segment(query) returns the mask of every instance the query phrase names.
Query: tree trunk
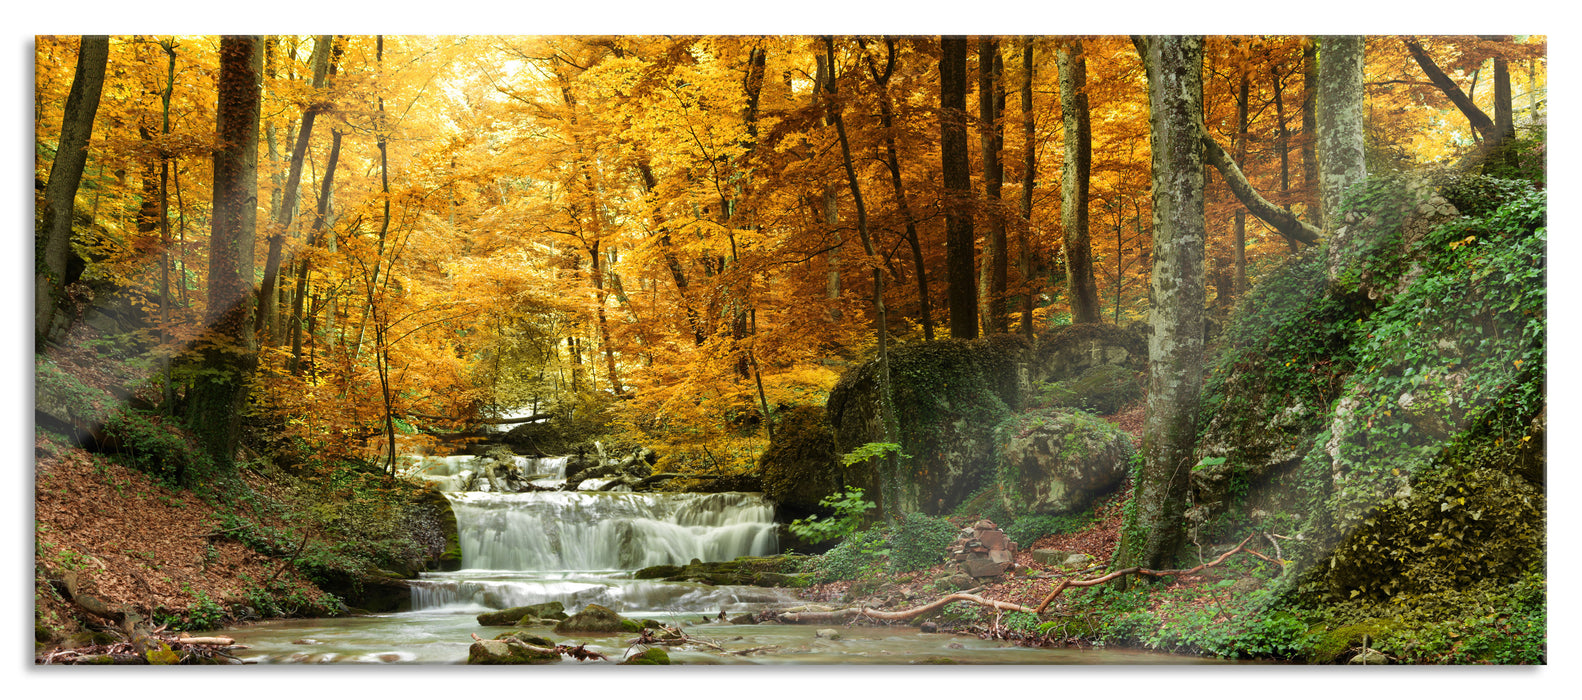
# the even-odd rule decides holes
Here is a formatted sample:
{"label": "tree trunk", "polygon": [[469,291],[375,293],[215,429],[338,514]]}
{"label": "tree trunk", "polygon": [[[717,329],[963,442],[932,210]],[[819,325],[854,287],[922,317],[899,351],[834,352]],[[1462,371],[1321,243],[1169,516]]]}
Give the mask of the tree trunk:
{"label": "tree trunk", "polygon": [[1001,119],[1005,109],[1004,72],[998,41],[990,37],[980,37],[978,41],[979,111],[979,125],[987,227],[985,256],[981,264],[979,292],[984,334],[1008,332],[1009,324],[1005,304],[1008,258],[1001,194],[1004,176],[1001,160],[1004,139]]}
{"label": "tree trunk", "polygon": [[[255,321],[255,331],[271,336],[278,335],[277,301],[276,297],[279,269],[282,261],[284,238],[294,217],[301,180],[301,175],[316,116],[328,108],[314,96],[316,100],[304,110],[298,136],[293,151],[281,205],[268,235],[268,251],[258,298],[258,309]],[[315,93],[323,88],[329,72],[331,46],[334,40],[333,36],[320,36],[315,39],[313,58],[313,76],[312,87]]]}
{"label": "tree trunk", "polygon": [[1102,321],[1093,271],[1088,221],[1091,141],[1083,46],[1079,39],[1057,47],[1057,65],[1060,72],[1060,85],[1065,155],[1062,178],[1062,226],[1064,230],[1063,252],[1067,273],[1068,292],[1073,323],[1098,323]]}
{"label": "tree trunk", "polygon": [[1317,243],[1322,231],[1300,220],[1293,213],[1266,200],[1254,189],[1236,165],[1229,154],[1205,131],[1202,136],[1206,160],[1217,169],[1233,193],[1253,213],[1287,239],[1313,245]]}
{"label": "tree trunk", "polygon": [[1364,147],[1364,92],[1363,81],[1364,37],[1354,36],[1325,36],[1321,48],[1316,100],[1318,153],[1323,209],[1327,218],[1324,230],[1331,230],[1341,213],[1341,203],[1347,187],[1366,178]]}
{"label": "tree trunk", "polygon": [[1204,284],[1204,181],[1202,129],[1202,38],[1194,35],[1136,38],[1147,71],[1152,151],[1154,229],[1149,384],[1142,450],[1143,464],[1134,489],[1135,513],[1123,527],[1119,566],[1162,568],[1173,559],[1182,542],[1184,509],[1192,462],[1202,380]]}
{"label": "tree trunk", "polygon": [[[1241,56],[1238,61],[1239,67],[1239,78],[1237,96],[1237,134],[1235,146],[1235,164],[1245,175],[1248,132],[1248,117],[1250,81],[1245,56]],[[1235,212],[1234,223],[1232,297],[1241,295],[1246,289],[1246,207],[1241,207]]]}
{"label": "tree trunk", "polygon": [[[311,251],[319,246],[319,234],[326,225],[331,206],[331,198],[343,133],[336,128],[332,133],[332,142],[321,187],[315,217],[308,235],[307,249]],[[309,256],[301,256],[297,262],[298,268],[291,326],[291,358],[288,369],[295,376],[301,376],[301,360],[303,345],[303,314],[310,263]]]}
{"label": "tree trunk", "polygon": [[1310,38],[1303,43],[1302,69],[1304,80],[1301,111],[1302,125],[1301,153],[1306,210],[1305,221],[1322,228],[1325,223],[1317,157],[1317,123],[1316,100],[1318,80],[1317,53],[1317,41]]}
{"label": "tree trunk", "polygon": [[931,313],[931,302],[926,269],[918,232],[902,180],[895,137],[892,99],[888,90],[888,83],[895,61],[895,40],[891,37],[886,37],[887,62],[884,72],[880,73],[869,56],[868,63],[870,74],[878,88],[881,124],[885,136],[886,160],[897,209],[904,220],[905,234],[912,255],[918,291],[920,320],[923,327],[925,340],[934,340],[934,325]]}
{"label": "tree trunk", "polygon": [[1023,178],[1020,205],[1021,220],[1018,227],[1019,247],[1019,271],[1024,288],[1021,297],[1021,321],[1022,331],[1030,341],[1034,338],[1033,311],[1031,218],[1034,186],[1036,179],[1036,168],[1035,119],[1033,109],[1034,39],[1029,37],[1024,39],[1023,56],[1023,72],[1020,92],[1022,115],[1023,147]]}
{"label": "tree trunk", "polygon": [[261,40],[254,36],[225,36],[220,43],[216,119],[220,147],[213,153],[213,218],[209,249],[208,302],[205,331],[198,341],[200,367],[187,394],[188,425],[216,465],[226,470],[231,466],[239,434],[241,411],[246,399],[246,382],[256,362],[251,329],[251,280],[243,275],[243,257],[252,255],[256,220],[256,175],[260,104]]}
{"label": "tree trunk", "polygon": [[[1414,38],[1404,38],[1403,42],[1414,60],[1433,84],[1457,107],[1468,120],[1470,125],[1485,142],[1495,142],[1500,139],[1495,123],[1443,72]],[[1351,40],[1355,39],[1356,46],[1354,50],[1359,62],[1363,53],[1361,37],[1334,37],[1325,39],[1324,50],[1328,54],[1331,40],[1342,39],[1349,57]],[[1324,64],[1329,62],[1326,56],[1321,62],[1321,88],[1327,81],[1323,78]]]}
{"label": "tree trunk", "polygon": [[974,235],[970,196],[970,181],[966,127],[966,70],[967,38],[946,36],[941,38],[942,57],[940,65],[941,107],[940,117],[943,191],[946,238],[947,296],[950,320],[951,337],[971,339],[978,336],[976,300]]}
{"label": "tree trunk", "polygon": [[[883,432],[881,442],[893,443],[898,430],[893,403],[888,358],[888,335],[883,276],[868,227],[866,210],[855,168],[840,106],[832,99],[828,103],[828,113],[836,128],[841,149],[843,166],[856,211],[859,234],[867,258],[866,262],[871,271],[874,320],[879,349],[878,384]],[[827,93],[833,98],[835,91],[835,82],[833,74],[833,37],[825,36],[826,56],[832,68],[831,79],[827,85]],[[896,473],[896,456],[892,453],[885,456],[887,464],[886,473],[892,475]],[[884,503],[895,504],[897,494],[882,494]],[[880,484],[889,483],[894,479],[883,479]],[[892,510],[891,515],[899,515]]]}
{"label": "tree trunk", "polygon": [[57,149],[46,186],[42,215],[35,223],[35,345],[41,348],[50,335],[51,325],[64,293],[67,263],[70,256],[75,198],[87,158],[87,150],[101,94],[108,56],[108,36],[85,36],[81,39],[76,70],[66,102]]}
{"label": "tree trunk", "polygon": [[[1274,104],[1276,111],[1276,142],[1280,163],[1280,206],[1289,208],[1290,204],[1289,192],[1290,185],[1289,131],[1287,125],[1283,97],[1284,87],[1282,78],[1275,66],[1271,64],[1270,71]],[[1296,240],[1286,238],[1290,253],[1295,253],[1298,249]]]}

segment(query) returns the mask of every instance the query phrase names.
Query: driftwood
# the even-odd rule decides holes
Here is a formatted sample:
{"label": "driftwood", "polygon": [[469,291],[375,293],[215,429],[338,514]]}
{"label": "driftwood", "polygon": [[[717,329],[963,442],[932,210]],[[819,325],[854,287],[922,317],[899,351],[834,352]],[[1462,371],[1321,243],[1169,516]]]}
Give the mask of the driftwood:
{"label": "driftwood", "polygon": [[924,605],[900,611],[889,612],[863,607],[824,612],[816,611],[808,611],[795,613],[782,613],[776,618],[781,622],[791,624],[820,624],[842,622],[850,618],[863,617],[886,621],[904,621],[929,613],[955,601],[966,601],[1005,611],[1018,612],[1034,612],[1034,609],[1012,603],[984,598],[970,593],[953,593]]}
{"label": "driftwood", "polygon": [[1187,569],[1164,570],[1158,571],[1137,567],[1132,567],[1111,572],[1097,578],[1079,581],[1072,578],[1063,579],[1045,599],[1031,611],[1041,614],[1066,588],[1097,586],[1131,574],[1153,578],[1188,575],[1219,565],[1235,554],[1245,552],[1265,561],[1281,563],[1247,547],[1254,535],[1250,535],[1234,548],[1221,555],[1212,561]]}
{"label": "driftwood", "polygon": [[227,637],[178,637],[177,641],[183,644],[189,645],[208,646],[231,646],[235,645],[234,639]]}
{"label": "driftwood", "polygon": [[61,582],[69,598],[77,605],[95,616],[113,621],[121,630],[137,654],[142,654],[148,647],[148,643],[153,637],[153,633],[142,617],[129,606],[113,605],[87,592],[79,571],[66,571],[62,578]]}

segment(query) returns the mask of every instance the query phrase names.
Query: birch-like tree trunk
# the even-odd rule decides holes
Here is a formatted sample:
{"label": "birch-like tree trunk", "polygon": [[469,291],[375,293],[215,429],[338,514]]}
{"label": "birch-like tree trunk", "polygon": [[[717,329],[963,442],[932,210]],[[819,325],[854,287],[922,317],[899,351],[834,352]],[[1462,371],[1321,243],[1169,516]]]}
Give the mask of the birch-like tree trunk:
{"label": "birch-like tree trunk", "polygon": [[1149,356],[1149,387],[1143,437],[1143,465],[1134,488],[1135,514],[1123,527],[1119,566],[1164,567],[1173,559],[1183,540],[1183,516],[1193,458],[1202,383],[1205,225],[1204,220],[1204,162],[1202,138],[1202,38],[1197,36],[1160,36],[1135,39],[1146,67],[1150,108],[1154,231]]}
{"label": "birch-like tree trunk", "polygon": [[1326,217],[1325,230],[1332,230],[1334,222],[1341,213],[1342,198],[1347,188],[1367,177],[1364,150],[1364,93],[1363,82],[1364,36],[1324,36],[1320,48],[1316,101],[1317,125],[1317,152],[1323,207]]}

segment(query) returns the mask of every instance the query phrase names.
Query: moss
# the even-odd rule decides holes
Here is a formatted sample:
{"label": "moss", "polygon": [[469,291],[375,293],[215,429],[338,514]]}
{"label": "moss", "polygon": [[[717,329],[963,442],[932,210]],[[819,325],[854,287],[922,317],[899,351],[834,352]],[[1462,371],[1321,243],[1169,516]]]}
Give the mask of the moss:
{"label": "moss", "polygon": [[1366,638],[1370,647],[1377,647],[1380,641],[1395,633],[1400,627],[1399,621],[1372,619],[1364,622],[1345,625],[1330,631],[1320,624],[1309,631],[1309,651],[1307,660],[1313,663],[1328,664],[1344,661],[1351,651],[1363,645]]}
{"label": "moss", "polygon": [[842,485],[841,466],[830,427],[823,409],[815,406],[797,406],[784,411],[775,431],[774,439],[758,461],[764,493],[782,507],[781,518],[797,518],[819,510],[819,500],[839,492]]}
{"label": "moss", "polygon": [[667,651],[663,648],[659,647],[652,647],[642,652],[634,655],[621,663],[621,665],[671,665],[672,663]]}

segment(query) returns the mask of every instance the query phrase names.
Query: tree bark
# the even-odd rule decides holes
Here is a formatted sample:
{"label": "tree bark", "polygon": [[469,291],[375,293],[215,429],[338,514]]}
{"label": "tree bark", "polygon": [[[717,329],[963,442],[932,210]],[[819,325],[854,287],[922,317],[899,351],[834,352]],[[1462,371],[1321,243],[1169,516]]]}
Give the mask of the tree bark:
{"label": "tree bark", "polygon": [[[303,314],[311,259],[307,256],[301,256],[297,262],[297,274],[291,324],[291,357],[288,368],[293,376],[301,376],[304,323]],[[331,206],[331,198],[343,133],[336,128],[332,133],[332,143],[321,185],[316,214],[308,235],[307,249],[311,251],[319,246],[319,234],[326,225]]]}
{"label": "tree bark", "polygon": [[979,125],[987,227],[985,256],[981,263],[979,291],[983,330],[984,334],[1008,332],[1009,321],[1005,305],[1005,296],[1008,268],[1008,255],[1001,195],[1004,175],[1001,159],[1004,138],[1001,119],[1005,110],[1004,72],[998,41],[991,37],[980,37],[978,41]]}
{"label": "tree bark", "polygon": [[1150,114],[1155,234],[1153,248],[1151,335],[1149,351],[1149,386],[1142,447],[1143,465],[1134,488],[1135,514],[1123,527],[1118,566],[1161,568],[1175,557],[1183,538],[1183,517],[1192,461],[1202,383],[1205,231],[1202,120],[1202,38],[1197,36],[1161,36],[1136,39],[1147,73]]}
{"label": "tree bark", "polygon": [[1022,66],[1023,72],[1020,92],[1022,115],[1023,147],[1023,176],[1020,207],[1021,220],[1018,227],[1019,249],[1019,271],[1024,288],[1021,296],[1022,333],[1030,340],[1034,339],[1033,312],[1031,225],[1033,194],[1036,178],[1035,116],[1033,110],[1033,96],[1032,85],[1035,68],[1033,38],[1028,36],[1024,41]]}
{"label": "tree bark", "polygon": [[1364,37],[1354,36],[1325,36],[1321,46],[1316,100],[1318,153],[1323,209],[1327,218],[1324,230],[1330,230],[1341,213],[1341,202],[1347,188],[1366,178],[1364,131],[1364,90],[1363,83]]}
{"label": "tree bark", "polygon": [[102,90],[108,55],[108,36],[84,36],[80,41],[77,66],[65,105],[59,141],[46,186],[42,215],[35,223],[35,345],[40,348],[49,337],[56,311],[64,295],[67,262],[70,257],[75,198],[87,158],[87,150]]}
{"label": "tree bark", "polygon": [[1322,232],[1315,227],[1300,220],[1290,211],[1268,201],[1254,189],[1228,153],[1206,131],[1201,135],[1207,160],[1220,174],[1235,195],[1247,209],[1288,239],[1310,245],[1316,244]]}
{"label": "tree bark", "polygon": [[[1415,38],[1406,37],[1403,41],[1413,59],[1420,67],[1429,79],[1457,108],[1468,120],[1471,126],[1485,142],[1495,142],[1499,140],[1500,134],[1494,123],[1475,103],[1470,97],[1466,94],[1440,69]],[[1362,50],[1359,46],[1355,51],[1358,56],[1362,55]],[[1329,39],[1325,39],[1325,47],[1327,51]]]}
{"label": "tree bark", "polygon": [[1303,42],[1302,67],[1304,83],[1301,110],[1302,127],[1301,153],[1306,210],[1305,220],[1322,228],[1325,222],[1317,156],[1317,125],[1316,102],[1318,80],[1317,53],[1317,41],[1310,38]]}
{"label": "tree bark", "polygon": [[940,65],[941,112],[940,117],[943,191],[946,235],[947,298],[949,310],[951,337],[970,339],[978,336],[973,223],[970,198],[970,181],[965,107],[967,38],[946,36],[941,38],[942,57]]}
{"label": "tree bark", "polygon": [[1062,226],[1064,230],[1063,252],[1067,274],[1068,295],[1073,323],[1098,323],[1102,321],[1092,263],[1089,229],[1089,186],[1091,167],[1091,137],[1083,49],[1080,39],[1056,48],[1057,64],[1059,68],[1065,156],[1062,174]]}
{"label": "tree bark", "polygon": [[[1237,105],[1237,131],[1235,145],[1235,165],[1245,173],[1248,132],[1248,123],[1250,80],[1246,64],[1246,55],[1241,55],[1238,61],[1239,82],[1236,99]],[[1241,295],[1246,289],[1246,207],[1241,207],[1235,212],[1234,223],[1232,297]]]}
{"label": "tree bark", "polygon": [[254,36],[221,37],[217,103],[217,135],[221,145],[213,154],[213,218],[209,249],[208,302],[205,333],[199,338],[199,369],[187,394],[187,423],[216,465],[226,470],[232,465],[240,428],[241,410],[246,400],[246,383],[256,362],[251,322],[251,278],[244,277],[243,257],[252,255],[256,220],[256,177],[260,103],[261,40]]}

